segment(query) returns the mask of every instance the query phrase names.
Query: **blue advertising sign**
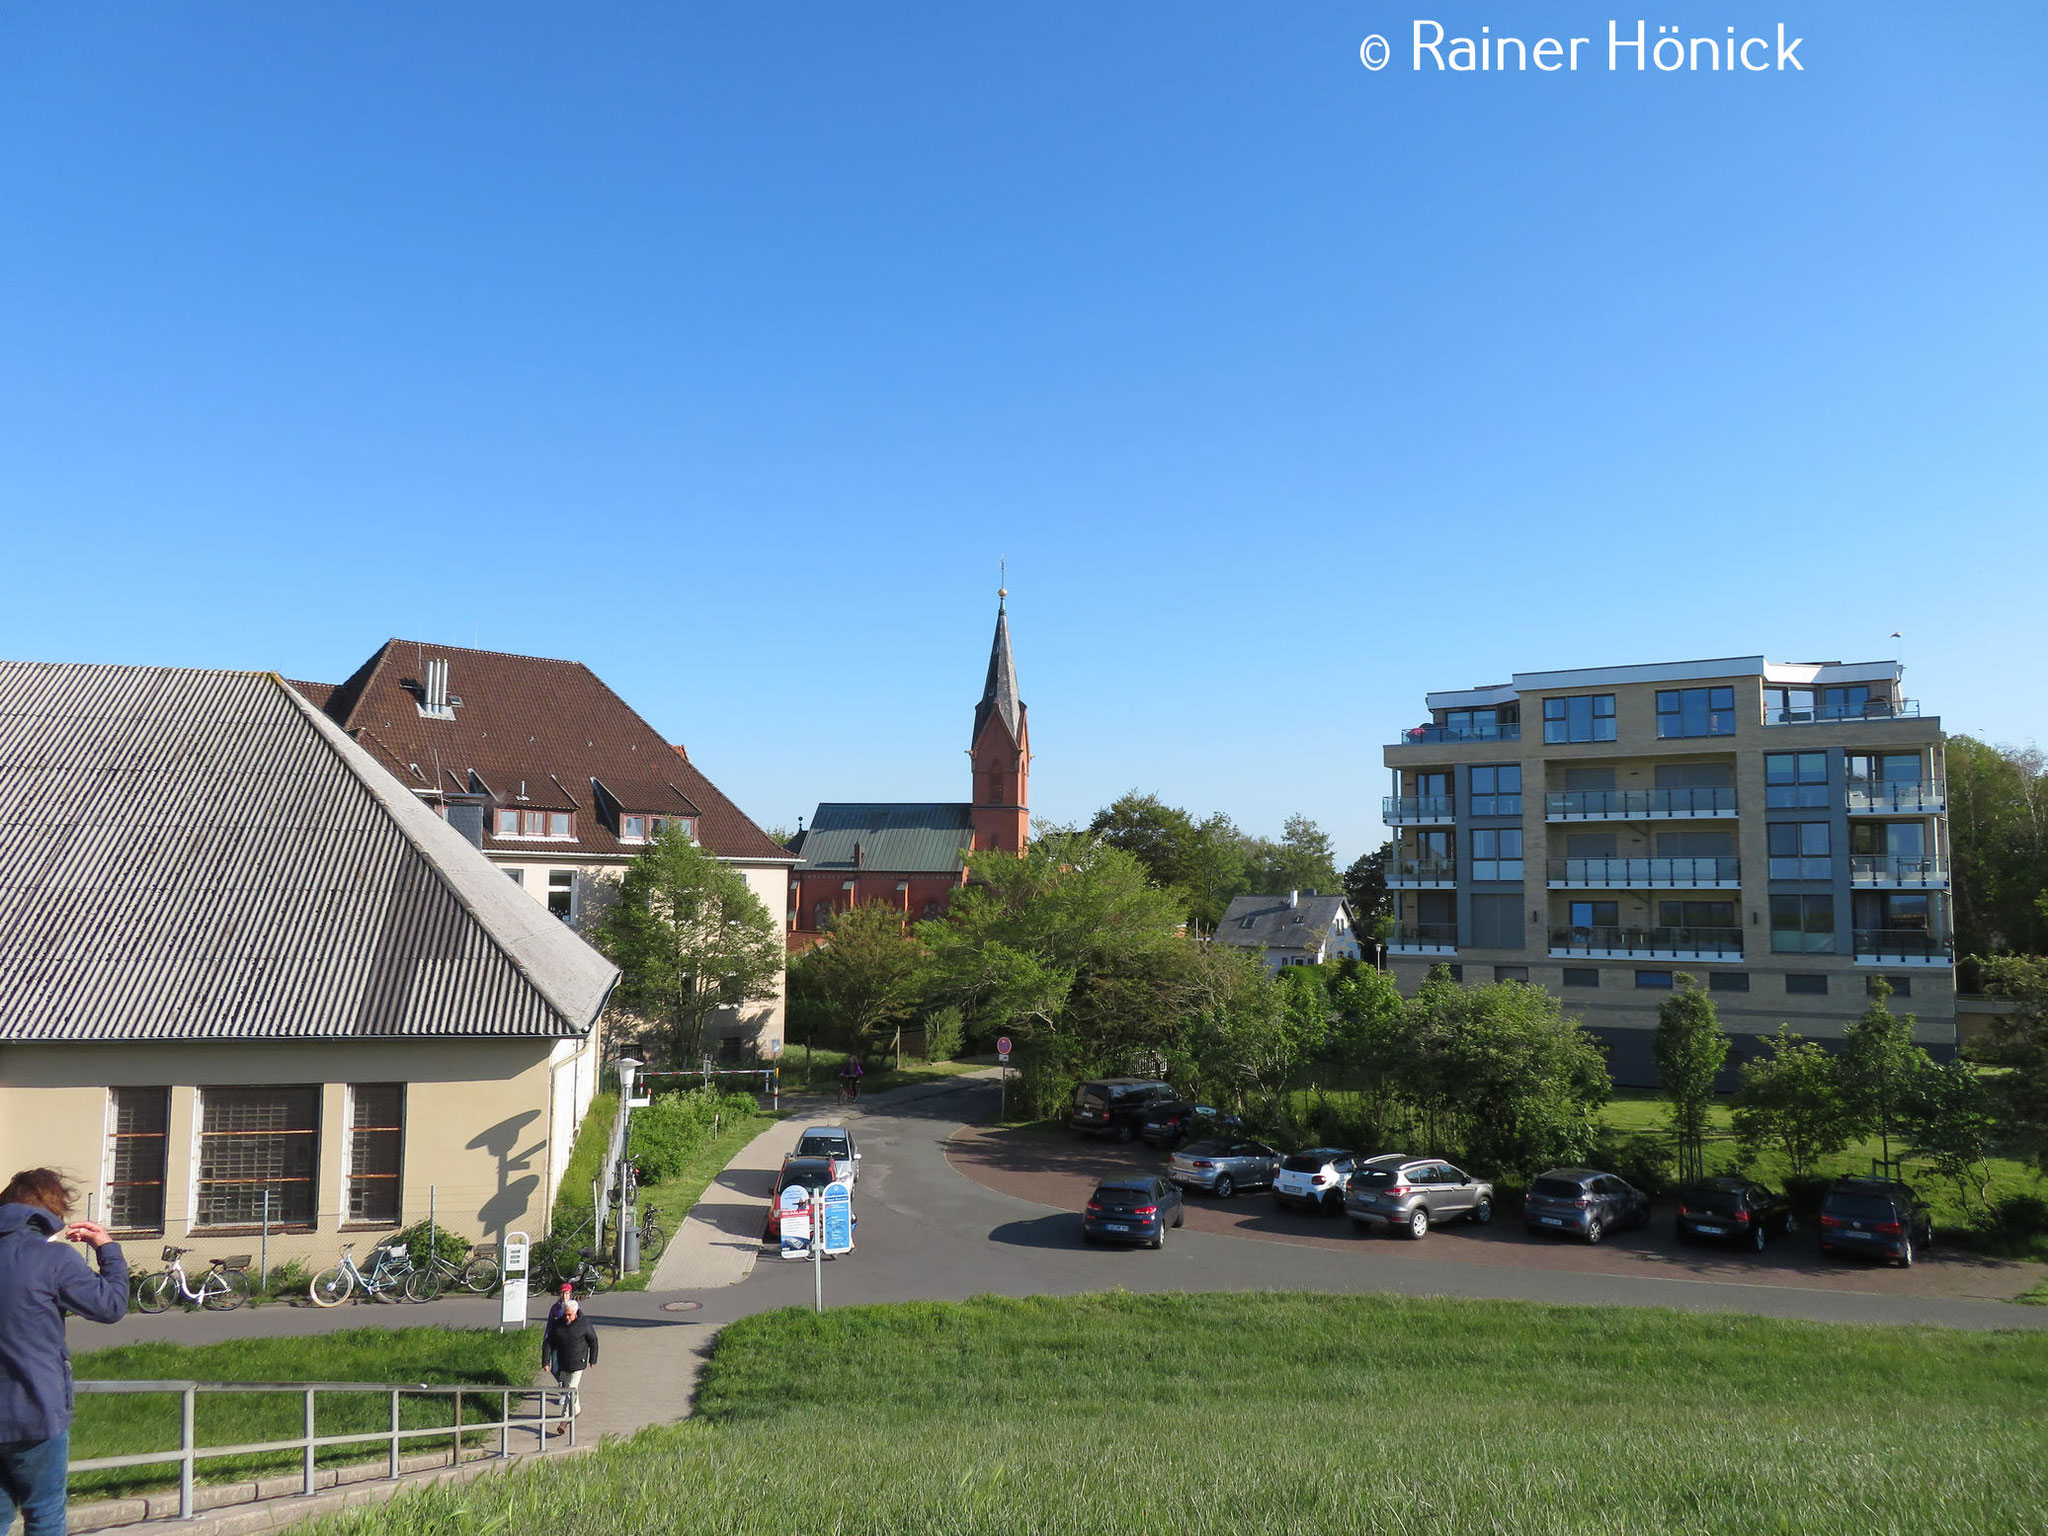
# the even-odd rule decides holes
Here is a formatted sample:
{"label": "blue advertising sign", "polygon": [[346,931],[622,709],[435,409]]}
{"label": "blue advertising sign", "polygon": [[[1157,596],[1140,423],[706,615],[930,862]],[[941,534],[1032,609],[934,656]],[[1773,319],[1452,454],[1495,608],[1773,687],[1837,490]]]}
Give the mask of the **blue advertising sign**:
{"label": "blue advertising sign", "polygon": [[853,1250],[853,1223],[850,1186],[843,1182],[833,1182],[826,1187],[821,1198],[823,1251],[827,1254],[838,1254]]}

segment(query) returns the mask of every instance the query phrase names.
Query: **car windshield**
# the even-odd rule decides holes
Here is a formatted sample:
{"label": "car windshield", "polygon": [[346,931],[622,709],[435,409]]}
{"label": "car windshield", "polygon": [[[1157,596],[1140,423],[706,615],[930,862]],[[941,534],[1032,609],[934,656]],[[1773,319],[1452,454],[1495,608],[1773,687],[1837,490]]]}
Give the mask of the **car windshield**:
{"label": "car windshield", "polygon": [[1144,1191],[1118,1186],[1102,1186],[1097,1189],[1093,1198],[1096,1202],[1106,1205],[1129,1206],[1138,1204],[1145,1196]]}
{"label": "car windshield", "polygon": [[1363,1169],[1353,1175],[1353,1182],[1371,1186],[1382,1187],[1390,1185],[1396,1181],[1398,1170],[1384,1167]]}
{"label": "car windshield", "polygon": [[1578,1198],[1582,1192],[1580,1185],[1575,1181],[1559,1178],[1542,1177],[1535,1180],[1531,1187],[1531,1192],[1538,1195],[1567,1200]]}
{"label": "car windshield", "polygon": [[1299,1153],[1286,1157],[1281,1165],[1284,1171],[1299,1173],[1312,1173],[1322,1171],[1329,1163],[1331,1158],[1319,1153]]}
{"label": "car windshield", "polygon": [[1853,1220],[1889,1221],[1895,1219],[1896,1213],[1891,1202],[1881,1197],[1850,1194],[1829,1194],[1822,1209],[1828,1214]]}
{"label": "car windshield", "polygon": [[850,1154],[846,1139],[841,1137],[811,1135],[804,1137],[798,1146],[798,1154],[804,1156],[845,1160]]}
{"label": "car windshield", "polygon": [[1696,1208],[1718,1212],[1732,1212],[1742,1208],[1743,1198],[1740,1191],[1709,1187],[1692,1190],[1684,1196],[1684,1203]]}

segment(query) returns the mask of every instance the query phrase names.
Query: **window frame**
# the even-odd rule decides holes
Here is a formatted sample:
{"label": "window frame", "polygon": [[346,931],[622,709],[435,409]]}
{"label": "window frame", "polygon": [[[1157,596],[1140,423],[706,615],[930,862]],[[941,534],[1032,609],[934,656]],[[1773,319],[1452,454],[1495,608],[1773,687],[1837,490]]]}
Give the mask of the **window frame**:
{"label": "window frame", "polygon": [[[1775,954],[1832,954],[1837,952],[1835,903],[1833,892],[1823,893],[1771,893],[1768,898],[1770,919],[1771,951]],[[1798,920],[1797,926],[1781,922],[1781,914],[1796,913]],[[1786,944],[1781,935],[1798,934],[1803,942]],[[1819,926],[1815,918],[1824,912],[1826,927]],[[1813,942],[1825,938],[1825,943]]]}
{"label": "window frame", "polygon": [[1564,987],[1597,989],[1600,985],[1601,973],[1599,967],[1563,967],[1560,985]]}
{"label": "window frame", "polygon": [[[1468,833],[1470,879],[1475,882],[1512,882],[1524,880],[1525,867],[1523,830],[1519,827],[1469,828]],[[1511,843],[1514,852],[1506,851]]]}
{"label": "window frame", "polygon": [[[1832,879],[1834,864],[1830,821],[1781,821],[1766,823],[1767,871],[1770,880],[1822,881]],[[1780,851],[1776,844],[1788,838],[1794,846],[1793,852]]]}
{"label": "window frame", "polygon": [[[1823,750],[1765,754],[1765,809],[1829,809],[1829,753]],[[1774,764],[1791,763],[1791,777],[1773,780]],[[1808,776],[1808,770],[1817,761],[1821,776],[1816,779]]]}
{"label": "window frame", "polygon": [[1736,733],[1734,690],[1733,686],[1707,686],[1694,688],[1658,690],[1655,696],[1656,714],[1656,732],[1658,739],[1679,739],[1730,736]]}
{"label": "window frame", "polygon": [[[290,1186],[289,1192],[303,1198],[303,1205],[273,1201],[270,1228],[274,1231],[316,1231],[319,1223],[323,1085],[303,1084],[238,1084],[202,1085],[198,1090],[190,1230],[194,1233],[229,1233],[261,1229],[263,1213],[260,1203],[252,1202],[224,1219],[208,1209],[209,1196],[229,1186]],[[296,1104],[310,1106],[310,1123],[271,1127],[214,1127],[213,1117],[238,1097],[259,1112],[264,1108],[255,1097],[266,1093],[278,1096],[277,1105],[289,1115]],[[278,1146],[277,1166],[285,1171],[263,1176],[238,1176],[232,1168],[209,1175],[209,1168],[223,1168],[222,1160],[238,1148],[227,1143],[241,1137],[295,1138]]]}
{"label": "window frame", "polygon": [[[108,1088],[103,1188],[103,1213],[108,1230],[117,1237],[161,1236],[166,1230],[171,1089],[166,1085],[121,1085]],[[154,1223],[122,1219],[132,1213],[124,1199],[126,1190],[154,1188]],[[160,1129],[122,1130],[124,1098],[131,1100],[131,1108],[151,1107]],[[138,1171],[133,1156],[149,1157],[148,1142],[154,1142],[153,1178],[135,1176],[152,1170],[146,1166]]]}
{"label": "window frame", "polygon": [[1787,972],[1783,977],[1786,995],[1824,996],[1829,994],[1828,973],[1797,973]]}
{"label": "window frame", "polygon": [[1637,969],[1634,973],[1634,986],[1636,990],[1673,990],[1675,986],[1675,973],[1668,969]]}
{"label": "window frame", "polygon": [[[1522,812],[1522,767],[1520,763],[1473,765],[1468,771],[1468,798],[1467,815],[1472,816],[1520,816]],[[1502,784],[1502,777],[1512,775],[1512,788]],[[1484,787],[1479,777],[1483,774],[1491,776]]]}
{"label": "window frame", "polygon": [[[1608,694],[1547,696],[1543,702],[1543,739],[1546,744],[1569,744],[1613,741],[1617,739],[1616,695]],[[1571,705],[1586,704],[1583,721],[1587,734],[1573,734],[1580,724]]]}
{"label": "window frame", "polygon": [[[402,1082],[347,1084],[347,1133],[340,1220],[343,1227],[394,1227],[403,1225],[407,1084]],[[361,1097],[367,1092],[395,1094],[395,1124],[364,1125],[359,1123],[364,1113]],[[383,1143],[365,1143],[364,1137],[391,1138],[390,1172],[367,1171],[363,1165]],[[359,1197],[373,1191],[363,1187],[367,1182],[380,1190],[388,1180],[391,1203],[371,1209]]]}
{"label": "window frame", "polygon": [[1751,990],[1749,973],[1745,971],[1717,971],[1708,973],[1708,991],[1715,992],[1747,993]]}

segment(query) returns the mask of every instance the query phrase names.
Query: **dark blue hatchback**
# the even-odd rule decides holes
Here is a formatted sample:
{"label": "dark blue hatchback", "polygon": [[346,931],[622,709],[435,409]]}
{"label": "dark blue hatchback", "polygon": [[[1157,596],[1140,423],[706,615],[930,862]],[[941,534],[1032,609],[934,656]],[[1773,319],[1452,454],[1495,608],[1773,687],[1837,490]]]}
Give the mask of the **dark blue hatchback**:
{"label": "dark blue hatchback", "polygon": [[1083,1212],[1083,1235],[1085,1242],[1116,1241],[1162,1248],[1168,1228],[1182,1225],[1183,1205],[1180,1190],[1165,1178],[1139,1177],[1103,1180],[1089,1200]]}

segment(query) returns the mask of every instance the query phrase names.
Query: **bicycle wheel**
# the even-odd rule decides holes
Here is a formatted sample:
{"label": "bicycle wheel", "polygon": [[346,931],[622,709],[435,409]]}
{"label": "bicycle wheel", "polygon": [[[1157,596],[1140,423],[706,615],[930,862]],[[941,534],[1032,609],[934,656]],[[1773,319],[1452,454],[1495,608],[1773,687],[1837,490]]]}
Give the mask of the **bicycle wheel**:
{"label": "bicycle wheel", "polygon": [[138,1284],[135,1295],[135,1304],[140,1311],[151,1314],[164,1312],[177,1294],[177,1283],[175,1275],[169,1272],[161,1272],[145,1276]]}
{"label": "bicycle wheel", "polygon": [[599,1295],[607,1291],[617,1282],[617,1268],[609,1262],[585,1261],[580,1270],[576,1289],[579,1294]]}
{"label": "bicycle wheel", "polygon": [[529,1255],[529,1287],[544,1291],[552,1291],[560,1285],[562,1278],[561,1270],[552,1251],[536,1247]]}
{"label": "bicycle wheel", "polygon": [[237,1309],[250,1299],[252,1292],[252,1284],[246,1272],[238,1270],[217,1270],[206,1279],[201,1288],[202,1305],[210,1310],[227,1311]]}
{"label": "bicycle wheel", "polygon": [[443,1279],[437,1269],[429,1268],[410,1271],[404,1278],[404,1294],[406,1300],[416,1303],[424,1303],[438,1299],[443,1290]]}
{"label": "bicycle wheel", "polygon": [[375,1300],[384,1304],[396,1304],[405,1299],[406,1271],[380,1270],[369,1275],[366,1288]]}
{"label": "bicycle wheel", "polygon": [[473,1293],[484,1294],[493,1290],[499,1285],[501,1277],[499,1265],[489,1258],[473,1258],[460,1271],[459,1281],[464,1287]]}
{"label": "bicycle wheel", "polygon": [[639,1241],[639,1254],[643,1264],[652,1263],[658,1259],[665,1246],[666,1234],[659,1225],[648,1223],[642,1226]]}
{"label": "bicycle wheel", "polygon": [[348,1299],[354,1287],[353,1278],[345,1268],[336,1267],[321,1272],[314,1276],[309,1286],[309,1298],[315,1305],[325,1308],[331,1308]]}

